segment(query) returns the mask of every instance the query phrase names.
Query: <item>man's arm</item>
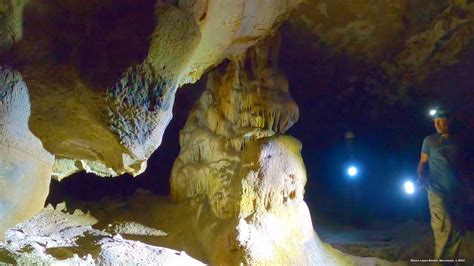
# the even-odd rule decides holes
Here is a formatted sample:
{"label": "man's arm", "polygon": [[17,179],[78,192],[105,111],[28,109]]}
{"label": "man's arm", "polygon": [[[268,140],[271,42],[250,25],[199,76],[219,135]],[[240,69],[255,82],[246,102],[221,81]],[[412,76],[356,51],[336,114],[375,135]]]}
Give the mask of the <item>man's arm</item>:
{"label": "man's arm", "polygon": [[420,158],[420,159],[417,170],[418,172],[418,176],[417,182],[420,186],[425,183],[424,182],[426,178],[427,174],[428,164],[429,159],[429,155],[423,152],[422,151]]}

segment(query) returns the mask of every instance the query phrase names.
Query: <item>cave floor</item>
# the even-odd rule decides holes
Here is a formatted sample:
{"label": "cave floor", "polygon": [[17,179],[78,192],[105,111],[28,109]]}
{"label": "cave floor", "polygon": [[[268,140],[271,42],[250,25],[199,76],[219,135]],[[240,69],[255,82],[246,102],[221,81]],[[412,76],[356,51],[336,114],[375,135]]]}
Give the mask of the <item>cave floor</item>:
{"label": "cave floor", "polygon": [[[185,249],[186,245],[196,246],[198,243],[189,243],[189,238],[184,238],[185,242],[177,243],[167,243],[165,236],[181,235],[186,232],[172,233],[173,229],[180,220],[170,216],[173,205],[168,202],[167,198],[153,195],[145,191],[141,191],[126,199],[105,199],[99,202],[68,201],[46,209],[42,213],[11,232],[15,243],[9,245],[18,246],[9,257],[14,258],[18,263],[18,258],[24,251],[21,247],[25,246],[34,247],[32,254],[45,261],[51,259],[47,255],[47,251],[53,249],[61,253],[62,257],[70,257],[74,254],[90,254],[92,245],[97,254],[97,238],[105,243],[106,247],[120,250],[139,246],[144,254],[160,254],[160,258],[173,261],[182,260],[199,264],[191,258],[205,262],[205,258],[199,253],[188,253],[192,257],[187,257],[186,253],[175,252],[162,247],[167,247],[178,251]],[[347,258],[348,265],[405,265],[412,259],[427,259],[432,258],[431,253],[433,245],[432,234],[429,224],[415,221],[408,221],[394,226],[375,229],[361,229],[338,225],[332,222],[323,222],[318,221],[313,224],[316,231],[327,250],[336,256]],[[466,259],[467,265],[471,265],[474,261],[474,231],[468,231],[461,247],[461,258]],[[70,236],[62,236],[63,232],[77,232],[81,235],[86,231],[95,237],[91,240],[74,243],[75,247],[72,251],[63,247],[73,244],[67,242]],[[65,222],[65,228],[58,227],[56,221],[49,221],[55,217],[60,217],[62,221],[71,220],[71,224]],[[48,228],[45,224],[53,225],[50,230],[57,239],[51,238],[51,232],[44,232],[43,228]],[[88,255],[81,259],[86,262],[94,258]],[[13,248],[5,246],[5,251]],[[71,259],[82,260],[76,256]],[[2,245],[0,241],[0,254],[2,250]],[[162,254],[170,254],[163,258]],[[111,255],[104,257],[109,260]],[[40,227],[38,221],[43,221]],[[93,224],[93,228],[86,226]],[[140,243],[149,244],[144,246]],[[151,255],[146,257],[155,258]],[[134,259],[144,259],[138,257]]]}
{"label": "cave floor", "polygon": [[[430,224],[425,223],[418,221],[411,220],[389,228],[371,229],[365,229],[355,228],[334,224],[323,223],[315,224],[315,229],[322,241],[345,253],[361,257],[375,257],[390,261],[404,261],[429,259],[433,259],[433,238]],[[460,258],[466,260],[467,265],[472,265],[474,262],[474,231],[471,230],[466,232],[461,245],[460,254]]]}

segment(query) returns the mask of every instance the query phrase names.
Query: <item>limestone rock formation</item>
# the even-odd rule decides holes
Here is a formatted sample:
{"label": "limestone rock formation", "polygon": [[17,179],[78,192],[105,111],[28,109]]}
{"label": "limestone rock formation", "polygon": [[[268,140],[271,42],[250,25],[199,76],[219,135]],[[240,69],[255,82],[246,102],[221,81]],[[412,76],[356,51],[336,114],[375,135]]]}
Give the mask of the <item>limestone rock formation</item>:
{"label": "limestone rock formation", "polygon": [[[180,134],[180,142],[182,150],[174,165],[171,180],[171,192],[174,199],[179,200],[195,197],[202,194],[207,195],[211,201],[223,203],[219,198],[227,199],[229,203],[222,207],[213,206],[215,214],[223,219],[235,215],[235,208],[231,207],[234,197],[230,192],[235,173],[241,168],[241,159],[239,155],[249,144],[261,139],[273,136],[277,133],[285,133],[298,118],[298,108],[288,92],[288,83],[284,75],[276,69],[274,65],[266,61],[269,57],[271,46],[262,46],[258,48],[249,50],[249,55],[244,61],[238,59],[231,61],[225,66],[212,72],[208,78],[207,90],[204,92]],[[204,180],[204,176],[212,176],[212,179]]]}
{"label": "limestone rock formation", "polygon": [[[313,254],[309,247],[317,246],[319,240],[314,232],[308,210],[303,198],[306,173],[300,152],[301,144],[295,139],[283,134],[298,120],[298,107],[289,94],[288,83],[284,75],[276,69],[276,61],[271,56],[279,46],[267,41],[249,50],[246,57],[233,59],[224,66],[215,70],[209,75],[207,88],[193,110],[180,134],[181,152],[174,165],[171,178],[171,194],[173,199],[184,204],[190,201],[199,211],[191,214],[190,220],[196,220],[199,231],[196,238],[210,263],[281,264],[310,264],[315,255],[319,263],[331,263],[332,259],[322,250]],[[209,222],[200,223],[201,219]]]}
{"label": "limestone rock formation", "polygon": [[30,115],[30,100],[27,87],[20,74],[8,67],[0,66],[0,190],[0,239],[2,239],[4,231],[22,220],[30,217],[42,209],[49,190],[50,179],[54,157],[44,149],[40,140],[32,134],[28,126],[28,122]]}

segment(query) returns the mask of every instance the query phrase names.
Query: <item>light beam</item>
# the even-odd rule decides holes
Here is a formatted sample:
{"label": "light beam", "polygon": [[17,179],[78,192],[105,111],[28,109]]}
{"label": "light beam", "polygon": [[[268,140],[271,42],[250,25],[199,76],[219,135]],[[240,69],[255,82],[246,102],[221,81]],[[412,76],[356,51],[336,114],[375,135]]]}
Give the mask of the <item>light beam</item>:
{"label": "light beam", "polygon": [[407,180],[404,184],[404,188],[406,193],[409,194],[413,194],[415,191],[415,187],[413,183],[414,182],[408,181]]}

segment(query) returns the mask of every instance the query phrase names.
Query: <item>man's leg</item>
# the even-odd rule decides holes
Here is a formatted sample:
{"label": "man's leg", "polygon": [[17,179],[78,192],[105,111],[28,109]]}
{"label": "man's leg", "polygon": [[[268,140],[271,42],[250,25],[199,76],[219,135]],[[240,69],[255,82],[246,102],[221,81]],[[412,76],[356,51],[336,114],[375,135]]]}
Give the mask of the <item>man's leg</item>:
{"label": "man's leg", "polygon": [[441,258],[446,258],[450,259],[454,258],[458,258],[460,246],[461,244],[463,232],[462,233],[463,224],[462,205],[462,201],[456,200],[445,204],[447,207],[447,216],[452,224],[448,241],[445,248]]}
{"label": "man's leg", "polygon": [[459,247],[461,242],[461,235],[458,229],[454,226],[452,217],[446,208],[446,205],[441,196],[428,190],[430,211],[431,215],[431,223],[434,235],[435,241],[435,259],[453,259],[457,257],[459,251]]}

